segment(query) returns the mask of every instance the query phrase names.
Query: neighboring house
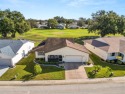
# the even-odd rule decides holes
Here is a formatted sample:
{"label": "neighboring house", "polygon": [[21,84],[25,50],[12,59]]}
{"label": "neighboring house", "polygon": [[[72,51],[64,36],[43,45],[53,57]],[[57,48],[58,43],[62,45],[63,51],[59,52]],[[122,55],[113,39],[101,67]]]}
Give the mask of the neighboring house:
{"label": "neighboring house", "polygon": [[85,29],[89,28],[88,27],[88,25],[86,24],[80,28]]}
{"label": "neighboring house", "polygon": [[71,25],[70,24],[69,29],[79,29],[80,27],[76,25]]}
{"label": "neighboring house", "polygon": [[34,46],[34,43],[30,41],[24,40],[0,40],[0,66],[8,66],[12,67],[15,66],[16,63],[28,54],[28,52],[30,52]]}
{"label": "neighboring house", "polygon": [[76,29],[80,28],[77,24],[77,22],[74,22],[68,25],[69,30],[70,29]]}
{"label": "neighboring house", "polygon": [[49,28],[47,24],[49,23],[46,21],[42,21],[41,25],[40,22],[37,22],[37,27],[43,29],[48,29]]}
{"label": "neighboring house", "polygon": [[55,38],[49,38],[43,42],[36,48],[35,47],[35,52],[36,58],[44,58],[46,62],[49,61],[65,62],[88,62],[89,57],[89,53],[87,49],[82,45],[75,43],[74,43],[73,39],[56,38]]}
{"label": "neighboring house", "polygon": [[58,24],[56,27],[56,28],[61,29],[65,29],[66,25],[67,24],[60,23],[62,24]]}
{"label": "neighboring house", "polygon": [[39,25],[39,28],[44,29],[48,29],[49,28],[48,25]]}
{"label": "neighboring house", "polygon": [[122,57],[120,59],[122,62],[125,62],[125,37],[105,37],[103,38],[99,38],[92,40],[85,40],[84,42],[84,46],[89,50],[97,55],[104,60],[112,60],[119,59],[118,57]]}

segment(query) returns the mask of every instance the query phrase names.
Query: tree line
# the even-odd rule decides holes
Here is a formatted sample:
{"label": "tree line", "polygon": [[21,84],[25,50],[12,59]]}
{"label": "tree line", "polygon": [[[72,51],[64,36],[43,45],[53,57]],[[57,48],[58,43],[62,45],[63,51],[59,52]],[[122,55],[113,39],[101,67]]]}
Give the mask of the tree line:
{"label": "tree line", "polygon": [[125,35],[125,31],[124,33],[125,27],[125,16],[123,15],[119,15],[113,11],[109,11],[101,10],[99,11],[95,12],[97,13],[92,13],[92,18],[88,18],[88,19],[81,17],[77,20],[73,19],[66,19],[62,17],[58,16],[57,16],[52,19],[48,19],[47,22],[48,22],[48,26],[52,26],[50,27],[55,28],[57,24],[61,23],[65,23],[66,25],[66,29],[68,25],[74,22],[77,22],[77,25],[81,27],[87,25],[87,26],[89,33],[94,33],[98,34],[103,37],[110,34],[114,34],[112,35],[118,34]]}
{"label": "tree line", "polygon": [[125,27],[125,16],[123,15],[119,15],[116,13],[112,11],[109,11],[101,10],[94,13],[92,13],[92,18],[88,18],[88,19],[81,17],[78,20],[74,19],[67,19],[63,17],[57,16],[51,19],[46,20],[28,19],[26,20],[24,16],[18,11],[10,11],[9,9],[3,10],[5,11],[0,10],[0,32],[1,36],[5,38],[9,35],[14,38],[16,34],[17,33],[22,34],[30,30],[30,28],[37,28],[37,25],[38,23],[41,24],[45,22],[48,22],[46,23],[48,27],[55,28],[58,24],[62,23],[66,24],[66,28],[69,26],[67,25],[74,23],[72,22],[77,22],[77,25],[81,27],[87,25],[88,25],[89,34],[90,33],[94,33],[98,34],[103,37],[110,34],[114,34],[112,35],[118,34],[125,35],[125,31],[124,33]]}
{"label": "tree line", "polygon": [[37,28],[37,25],[38,23],[41,24],[45,22],[47,22],[46,26],[47,24],[47,26],[52,28],[52,29],[56,28],[57,25],[62,23],[66,25],[66,28],[68,28],[68,25],[72,24],[73,22],[77,22],[77,26],[81,27],[84,26],[89,23],[91,19],[88,19],[81,17],[77,20],[75,19],[67,19],[63,17],[57,16],[56,16],[52,18],[47,20],[40,20],[32,19],[28,19],[29,22],[31,26],[31,28]]}

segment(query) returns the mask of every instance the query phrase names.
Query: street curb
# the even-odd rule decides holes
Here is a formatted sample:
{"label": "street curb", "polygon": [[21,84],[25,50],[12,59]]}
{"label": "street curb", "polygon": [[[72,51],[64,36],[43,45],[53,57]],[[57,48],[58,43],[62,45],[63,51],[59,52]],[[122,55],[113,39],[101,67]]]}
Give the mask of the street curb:
{"label": "street curb", "polygon": [[67,80],[48,80],[34,81],[0,81],[0,86],[40,86],[55,85],[62,85],[77,84],[90,84],[101,83],[105,83],[114,82],[112,83],[117,82],[123,82],[121,83],[125,82],[125,77],[116,77],[114,78],[104,78],[90,79],[81,79]]}

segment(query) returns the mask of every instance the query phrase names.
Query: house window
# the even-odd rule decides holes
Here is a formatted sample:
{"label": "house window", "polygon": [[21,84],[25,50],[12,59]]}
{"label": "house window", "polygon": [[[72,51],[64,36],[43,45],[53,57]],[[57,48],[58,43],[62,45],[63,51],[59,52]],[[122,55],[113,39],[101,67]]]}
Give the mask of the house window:
{"label": "house window", "polygon": [[62,55],[49,55],[48,57],[48,61],[51,62],[51,61],[56,62],[61,62],[62,60]]}
{"label": "house window", "polygon": [[123,61],[124,55],[122,53],[118,53],[118,57],[119,55],[122,59]]}
{"label": "house window", "polygon": [[115,56],[115,53],[111,53],[111,56]]}
{"label": "house window", "polygon": [[118,53],[119,56],[122,56],[122,53]]}
{"label": "house window", "polygon": [[38,52],[38,55],[44,55],[44,52]]}

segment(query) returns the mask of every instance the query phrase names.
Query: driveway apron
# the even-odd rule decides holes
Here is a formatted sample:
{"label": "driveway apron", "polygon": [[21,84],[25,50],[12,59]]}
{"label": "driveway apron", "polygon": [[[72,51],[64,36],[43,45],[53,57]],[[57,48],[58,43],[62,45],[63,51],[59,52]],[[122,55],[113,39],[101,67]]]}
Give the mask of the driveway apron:
{"label": "driveway apron", "polygon": [[83,65],[82,63],[71,63],[67,62],[69,63],[65,63],[65,74],[66,80],[71,79],[87,79],[87,75]]}

